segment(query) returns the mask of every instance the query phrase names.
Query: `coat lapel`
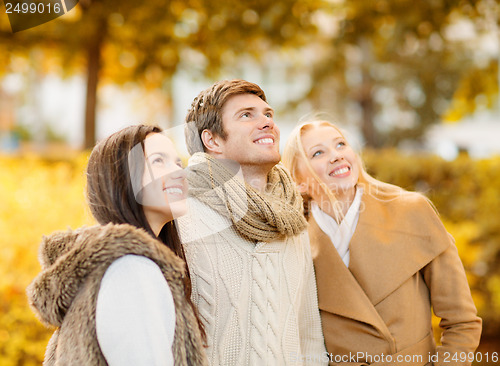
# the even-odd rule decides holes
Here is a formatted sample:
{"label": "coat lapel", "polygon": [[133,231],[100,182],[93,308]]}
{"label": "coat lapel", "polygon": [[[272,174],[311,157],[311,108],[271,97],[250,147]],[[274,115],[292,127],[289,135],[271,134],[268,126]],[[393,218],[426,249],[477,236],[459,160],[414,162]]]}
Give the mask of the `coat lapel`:
{"label": "coat lapel", "polygon": [[378,304],[424,267],[433,259],[446,250],[450,244],[450,238],[436,213],[424,197],[416,194],[407,194],[390,201],[384,200],[365,192],[360,209],[360,215],[356,230],[350,242],[350,259],[349,268],[346,267],[328,236],[320,229],[311,215],[309,233],[317,280],[319,306],[320,310],[325,311],[372,325],[387,339],[392,339],[390,332],[374,306]]}
{"label": "coat lapel", "polygon": [[391,339],[390,332],[360,285],[350,271],[343,262],[334,246],[327,235],[320,229],[312,216],[309,219],[310,226],[309,231],[311,246],[311,250],[315,268],[318,293],[318,302],[320,310],[325,311],[372,325],[382,334],[388,339]]}
{"label": "coat lapel", "polygon": [[[370,300],[372,304],[376,305],[388,296],[438,255],[446,250],[450,244],[450,238],[433,209],[423,197],[415,195],[399,198],[389,202],[380,200],[373,196],[366,194],[363,198],[362,210],[357,227],[350,244],[350,270]],[[439,238],[431,241],[431,238]]]}

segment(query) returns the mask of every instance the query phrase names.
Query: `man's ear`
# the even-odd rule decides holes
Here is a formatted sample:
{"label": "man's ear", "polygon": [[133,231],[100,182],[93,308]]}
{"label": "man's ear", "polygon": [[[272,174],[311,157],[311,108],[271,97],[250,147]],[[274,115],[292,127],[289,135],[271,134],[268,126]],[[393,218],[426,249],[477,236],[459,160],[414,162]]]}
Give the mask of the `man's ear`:
{"label": "man's ear", "polygon": [[219,143],[220,139],[218,135],[207,129],[206,129],[202,131],[201,135],[201,139],[203,143],[203,144],[208,151],[209,152],[218,154],[222,153],[221,147]]}

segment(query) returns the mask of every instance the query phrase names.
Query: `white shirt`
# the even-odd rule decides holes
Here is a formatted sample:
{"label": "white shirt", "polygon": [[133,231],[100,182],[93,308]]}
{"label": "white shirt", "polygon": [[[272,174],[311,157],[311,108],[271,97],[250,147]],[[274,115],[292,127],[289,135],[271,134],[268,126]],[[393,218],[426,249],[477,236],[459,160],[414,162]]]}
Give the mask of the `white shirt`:
{"label": "white shirt", "polygon": [[96,326],[97,338],[102,352],[109,366],[137,366],[141,365],[156,366],[174,365],[172,347],[175,328],[175,308],[171,291],[159,267],[151,260],[145,257],[134,255],[126,255],[113,262],[108,268],[101,282],[96,308]]}
{"label": "white shirt", "polygon": [[311,212],[320,229],[328,236],[335,247],[346,266],[348,267],[350,258],[349,249],[349,243],[355,231],[359,217],[361,199],[363,192],[363,188],[358,188],[352,203],[340,225],[329,215],[320,209],[316,202],[313,201],[311,205]]}

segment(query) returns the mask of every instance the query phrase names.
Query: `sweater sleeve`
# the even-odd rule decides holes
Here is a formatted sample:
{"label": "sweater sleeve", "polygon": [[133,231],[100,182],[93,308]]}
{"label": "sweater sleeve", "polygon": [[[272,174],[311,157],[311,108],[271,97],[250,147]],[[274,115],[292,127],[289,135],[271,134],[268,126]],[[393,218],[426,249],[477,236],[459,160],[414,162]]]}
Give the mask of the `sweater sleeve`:
{"label": "sweater sleeve", "polygon": [[171,291],[160,269],[154,262],[147,258],[134,255],[126,255],[113,262],[107,270],[101,282],[96,308],[96,327],[97,337],[100,347],[107,362],[111,366],[154,365],[158,366],[173,365],[172,345],[174,336],[175,320],[175,309]]}
{"label": "sweater sleeve", "polygon": [[328,364],[327,352],[325,347],[320,315],[319,313],[316,280],[307,230],[299,236],[301,246],[303,247],[305,259],[305,278],[303,292],[301,299],[301,307],[299,315],[299,325],[301,349],[302,355],[307,365],[324,365]]}
{"label": "sweater sleeve", "polygon": [[[449,247],[442,253],[430,262],[422,271],[426,283],[430,291],[431,303],[435,313],[440,319],[440,326],[443,330],[441,341],[442,345],[437,348],[438,361],[434,365],[439,366],[451,365],[470,366],[471,362],[459,362],[469,356],[468,353],[475,351],[479,343],[481,332],[481,320],[477,315],[477,311],[472,298],[465,272],[453,239],[442,226],[442,235],[436,240],[445,240],[449,241]],[[434,218],[442,225],[438,217]]]}

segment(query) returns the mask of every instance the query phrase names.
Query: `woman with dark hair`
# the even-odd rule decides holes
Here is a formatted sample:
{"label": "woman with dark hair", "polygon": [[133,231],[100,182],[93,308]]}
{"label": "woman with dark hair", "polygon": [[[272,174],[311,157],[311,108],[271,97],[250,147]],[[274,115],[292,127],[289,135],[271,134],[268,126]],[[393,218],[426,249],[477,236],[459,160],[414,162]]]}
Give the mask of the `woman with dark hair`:
{"label": "woman with dark hair", "polygon": [[125,128],[97,144],[91,153],[87,169],[87,199],[92,214],[100,225],[81,228],[75,231],[59,232],[44,238],[40,250],[42,271],[28,288],[29,303],[43,322],[57,328],[47,347],[44,365],[205,365],[206,361],[203,345],[204,332],[190,298],[191,287],[183,249],[173,220],[186,212],[187,183],[179,158],[171,141],[155,126],[138,125]]}

